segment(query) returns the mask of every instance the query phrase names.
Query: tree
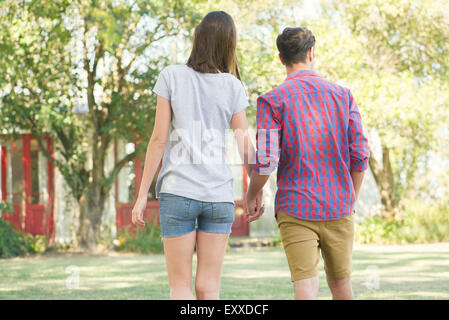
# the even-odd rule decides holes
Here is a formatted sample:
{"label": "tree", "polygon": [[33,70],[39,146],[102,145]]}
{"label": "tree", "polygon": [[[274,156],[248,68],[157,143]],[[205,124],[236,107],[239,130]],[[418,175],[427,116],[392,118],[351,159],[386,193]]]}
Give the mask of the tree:
{"label": "tree", "polygon": [[[317,71],[328,79],[350,88],[361,111],[365,130],[370,139],[370,146],[375,146],[374,139],[377,135],[380,140],[380,150],[371,150],[369,165],[377,184],[380,194],[383,212],[389,214],[397,210],[403,198],[417,196],[422,190],[419,186],[416,174],[420,168],[425,171],[431,151],[441,151],[441,138],[440,129],[445,127],[448,119],[449,89],[448,75],[449,61],[448,47],[449,29],[446,22],[449,17],[449,4],[447,0],[437,1],[390,0],[384,1],[356,0],[336,1],[321,1],[320,12],[311,18],[302,14],[300,5],[285,3],[289,10],[282,11],[291,13],[278,16],[278,23],[287,26],[305,26],[312,30],[316,37],[315,51]],[[276,54],[274,38],[279,31],[272,29],[271,49],[266,49],[273,58]]]}
{"label": "tree", "polygon": [[[379,136],[381,150],[372,149],[369,165],[378,186],[383,212],[391,213],[397,210],[403,198],[418,196],[422,190],[416,174],[419,170],[427,172],[426,168],[431,151],[442,151],[440,130],[447,123],[449,98],[448,82],[449,56],[448,48],[449,28],[447,22],[449,18],[449,4],[448,0],[416,1],[382,1],[360,0],[332,1],[322,1],[318,12],[306,12],[305,2],[290,1],[246,3],[235,1],[229,7],[238,25],[240,60],[243,79],[254,104],[257,95],[269,90],[284,80],[284,71],[278,60],[275,39],[284,26],[305,26],[311,29],[316,37],[316,69],[327,78],[351,89],[360,108],[366,133],[372,138]],[[375,146],[374,139],[370,139],[370,145]]]}
{"label": "tree", "polygon": [[338,3],[334,8],[339,14],[343,32],[349,39],[348,47],[354,47],[358,52],[352,65],[355,71],[345,73],[347,66],[343,67],[343,73],[335,69],[341,79],[352,85],[358,101],[363,111],[364,119],[369,129],[377,131],[381,142],[381,151],[379,155],[372,152],[369,164],[378,186],[384,211],[391,213],[399,206],[401,198],[415,195],[416,173],[420,163],[425,164],[431,150],[436,150],[439,137],[438,128],[444,126],[448,119],[447,106],[449,102],[448,86],[449,54],[448,50],[449,28],[447,24],[449,16],[449,1],[383,1],[351,0]]}
{"label": "tree", "polygon": [[[394,211],[402,198],[416,194],[416,172],[426,163],[430,150],[440,151],[442,147],[436,144],[438,130],[447,123],[449,53],[448,55],[448,0],[371,1],[367,0],[321,1],[321,15],[311,18],[303,17],[301,4],[294,0],[249,2],[244,0],[222,1],[166,0],[136,1],[86,0],[22,1],[4,0],[0,8],[0,126],[6,132],[15,134],[20,130],[30,130],[40,142],[43,135],[51,135],[60,158],[49,157],[62,173],[81,209],[80,216],[79,243],[89,248],[98,241],[100,224],[106,196],[117,174],[126,163],[142,153],[153,124],[155,100],[150,91],[161,68],[168,62],[167,44],[180,44],[177,53],[186,58],[191,29],[210,10],[224,10],[232,15],[237,25],[239,38],[237,47],[242,77],[254,106],[257,96],[282,82],[285,77],[283,68],[278,61],[275,38],[285,25],[307,25],[317,37],[316,52],[317,70],[329,79],[350,87],[360,107],[366,130],[378,134],[381,142],[381,152],[372,151],[369,165],[379,186],[384,212]],[[117,162],[112,171],[104,172],[107,149],[115,139],[143,142],[136,150]],[[254,120],[254,108],[249,108],[248,115]],[[76,112],[80,109],[86,109],[85,115]]]}
{"label": "tree", "polygon": [[[46,148],[41,144],[41,150],[52,160],[62,173],[80,207],[79,244],[84,247],[92,248],[98,243],[101,219],[107,194],[117,174],[125,164],[144,151],[143,143],[133,152],[118,161],[111,172],[105,172],[105,162],[108,148],[116,138],[144,142],[148,140],[154,115],[155,101],[151,91],[158,73],[167,61],[163,51],[153,52],[164,41],[178,35],[188,36],[190,30],[199,17],[191,9],[192,3],[174,0],[164,1],[115,1],[59,0],[55,1],[5,1],[0,15],[1,31],[1,49],[0,66],[5,72],[0,76],[1,108],[1,126],[14,134],[19,129],[28,129],[40,141],[43,135],[50,134],[64,159],[58,160],[45,153]],[[75,113],[80,103],[87,105],[87,114],[80,115]],[[86,156],[87,151],[92,159]]]}
{"label": "tree", "polygon": [[[80,140],[82,127],[72,110],[73,104],[72,96],[80,89],[74,81],[69,76],[71,72],[71,55],[66,48],[70,42],[70,31],[65,28],[62,21],[57,19],[67,8],[69,4],[65,1],[55,1],[50,4],[36,3],[19,3],[15,1],[7,1],[1,6],[0,51],[0,61],[1,69],[5,71],[0,74],[0,110],[1,114],[0,123],[4,131],[17,135],[18,130],[30,130],[37,138],[49,132],[58,137],[61,143],[56,145],[56,150],[61,152],[65,161],[59,161],[46,154],[60,169],[72,189],[75,197],[79,198],[83,192],[84,178],[83,166],[85,159],[79,145],[71,142]],[[42,151],[47,152],[42,140],[38,139]]]}

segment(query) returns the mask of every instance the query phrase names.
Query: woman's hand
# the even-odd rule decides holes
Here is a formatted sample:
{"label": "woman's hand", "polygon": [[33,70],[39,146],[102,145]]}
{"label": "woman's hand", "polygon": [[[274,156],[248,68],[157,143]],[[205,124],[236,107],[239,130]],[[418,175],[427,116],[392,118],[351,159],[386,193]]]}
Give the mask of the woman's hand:
{"label": "woman's hand", "polygon": [[259,175],[258,172],[253,170],[251,173],[251,178],[246,197],[247,214],[248,222],[256,221],[264,212],[265,208],[263,202],[263,188],[265,184],[268,180],[270,176],[268,175]]}
{"label": "woman's hand", "polygon": [[264,212],[265,208],[263,202],[262,204],[263,196],[263,190],[260,190],[258,194],[253,198],[248,194],[246,199],[247,213],[247,221],[250,222],[254,221],[261,217]]}
{"label": "woman's hand", "polygon": [[138,197],[133,208],[132,213],[132,223],[141,227],[145,227],[145,223],[143,219],[143,213],[146,207],[147,199],[144,197]]}

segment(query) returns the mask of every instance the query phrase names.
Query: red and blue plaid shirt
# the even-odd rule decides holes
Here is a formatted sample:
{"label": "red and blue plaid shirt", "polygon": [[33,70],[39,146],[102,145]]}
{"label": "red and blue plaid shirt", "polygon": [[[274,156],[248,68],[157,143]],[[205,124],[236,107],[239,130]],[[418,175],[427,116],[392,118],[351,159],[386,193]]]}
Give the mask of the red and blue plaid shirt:
{"label": "red and blue plaid shirt", "polygon": [[355,200],[355,193],[350,173],[352,170],[365,171],[368,165],[369,152],[367,140],[363,133],[360,114],[350,90],[325,80],[312,70],[300,70],[290,74],[282,84],[257,99],[257,153],[256,162],[252,167],[260,174],[269,174],[277,168],[277,191],[275,201],[275,213],[282,211],[303,220],[332,220],[342,218],[352,213]]}

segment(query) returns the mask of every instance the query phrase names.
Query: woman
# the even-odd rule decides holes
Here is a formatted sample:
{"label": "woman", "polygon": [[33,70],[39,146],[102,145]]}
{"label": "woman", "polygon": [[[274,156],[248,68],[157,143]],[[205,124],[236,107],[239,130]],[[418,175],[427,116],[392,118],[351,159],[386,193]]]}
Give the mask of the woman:
{"label": "woman", "polygon": [[234,218],[233,180],[231,171],[224,161],[225,132],[232,126],[240,154],[243,158],[247,172],[251,173],[250,160],[254,155],[254,150],[248,138],[245,109],[248,105],[246,94],[240,79],[236,55],[236,30],[232,17],[221,10],[208,13],[195,29],[192,51],[186,65],[175,65],[167,67],[161,72],[153,90],[157,95],[157,103],[155,125],[147,150],[143,175],[138,197],[132,212],[132,221],[139,226],[144,226],[143,215],[149,188],[162,158],[162,165],[156,185],[156,197],[160,198],[160,222],[169,282],[171,299],[194,299],[192,292],[192,260],[195,244],[197,249],[197,267],[195,283],[196,298],[201,299],[219,299],[220,276],[226,246]]}

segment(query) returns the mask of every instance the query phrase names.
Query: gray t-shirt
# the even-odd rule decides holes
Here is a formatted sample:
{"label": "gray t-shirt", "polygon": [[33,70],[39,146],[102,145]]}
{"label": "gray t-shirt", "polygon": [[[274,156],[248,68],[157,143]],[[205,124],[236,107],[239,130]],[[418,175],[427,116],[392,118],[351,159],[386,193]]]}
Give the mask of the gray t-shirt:
{"label": "gray t-shirt", "polygon": [[156,186],[156,197],[159,198],[160,193],[169,193],[197,200],[209,202],[234,202],[233,191],[233,178],[232,173],[225,160],[225,137],[228,132],[233,114],[241,111],[248,106],[248,101],[242,82],[229,73],[200,73],[185,65],[174,65],[164,68],[160,74],[153,90],[157,94],[171,101],[172,115],[169,136]]}

